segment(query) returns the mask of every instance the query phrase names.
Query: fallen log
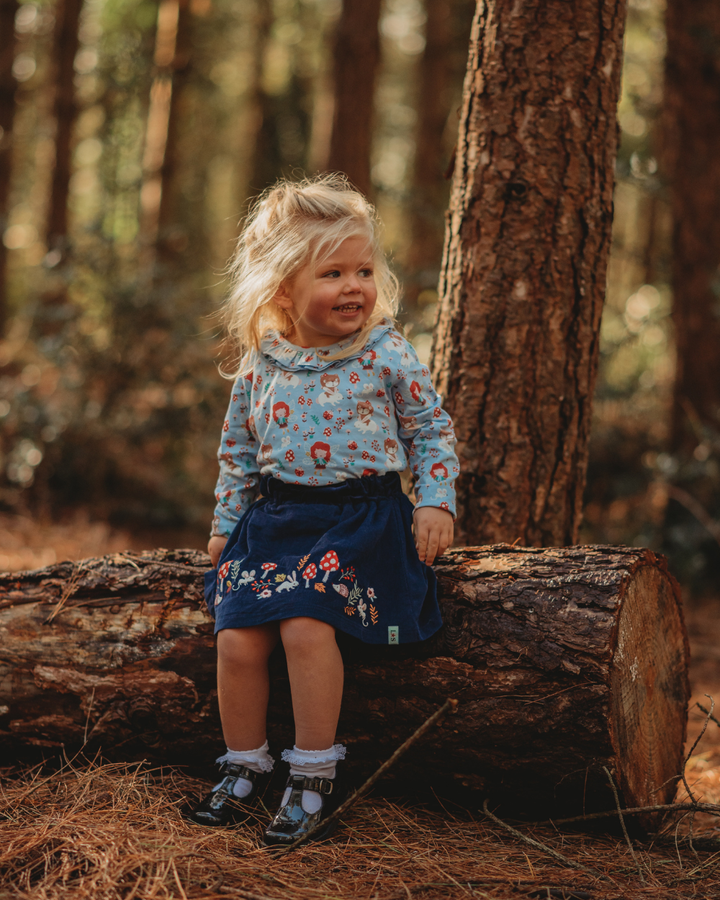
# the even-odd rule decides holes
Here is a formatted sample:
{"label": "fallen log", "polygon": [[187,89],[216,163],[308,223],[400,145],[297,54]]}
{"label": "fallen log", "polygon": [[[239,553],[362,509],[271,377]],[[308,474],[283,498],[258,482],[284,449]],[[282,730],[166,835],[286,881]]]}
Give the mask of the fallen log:
{"label": "fallen log", "polygon": [[[475,798],[484,795],[526,812],[613,808],[605,767],[610,772],[625,805],[633,807],[670,802],[681,770],[688,702],[688,647],[677,586],[661,557],[637,548],[592,546],[540,550],[498,545],[451,551],[436,565],[444,620],[442,632],[420,647],[370,648],[342,640],[347,663],[346,686],[338,738],[349,744],[348,764],[358,777],[366,776],[450,696],[459,700],[459,708],[403,760],[403,773],[412,783]],[[144,758],[171,763],[209,763],[223,746],[216,704],[214,638],[202,597],[202,577],[209,559],[199,551],[156,551],[137,554],[123,553],[26,572],[0,575],[0,752],[18,759],[26,748],[102,751],[108,758]],[[273,666],[273,696],[269,716],[271,744],[276,751],[292,743],[289,691],[281,652]]]}

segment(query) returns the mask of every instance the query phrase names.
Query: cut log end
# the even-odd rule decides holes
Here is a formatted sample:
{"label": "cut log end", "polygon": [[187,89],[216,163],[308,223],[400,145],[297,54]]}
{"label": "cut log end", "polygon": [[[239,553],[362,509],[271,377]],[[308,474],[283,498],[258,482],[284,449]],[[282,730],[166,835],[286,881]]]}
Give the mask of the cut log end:
{"label": "cut log end", "polygon": [[628,576],[618,622],[611,677],[611,706],[610,732],[616,758],[624,762],[619,774],[622,792],[629,806],[648,806],[671,802],[682,767],[689,693],[687,673],[689,651],[676,585],[657,564],[657,557],[652,556],[644,565]]}

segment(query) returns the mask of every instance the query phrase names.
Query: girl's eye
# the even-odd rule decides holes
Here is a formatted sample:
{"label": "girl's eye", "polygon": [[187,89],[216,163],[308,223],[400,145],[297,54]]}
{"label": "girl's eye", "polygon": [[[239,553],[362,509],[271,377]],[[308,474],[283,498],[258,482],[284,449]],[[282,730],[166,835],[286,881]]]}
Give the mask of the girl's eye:
{"label": "girl's eye", "polygon": [[336,270],[333,270],[326,272],[324,276],[322,277],[336,278],[340,276],[340,272]]}
{"label": "girl's eye", "polygon": [[359,274],[363,277],[372,277],[373,275],[373,270],[370,268],[361,269]]}

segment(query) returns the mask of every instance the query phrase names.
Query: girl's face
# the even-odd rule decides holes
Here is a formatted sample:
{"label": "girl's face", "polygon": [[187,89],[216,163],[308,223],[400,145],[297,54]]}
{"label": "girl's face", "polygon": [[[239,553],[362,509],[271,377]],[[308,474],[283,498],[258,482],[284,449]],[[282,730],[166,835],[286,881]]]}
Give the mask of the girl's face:
{"label": "girl's face", "polygon": [[364,236],[346,238],[329,256],[312,266],[307,263],[292,281],[283,284],[274,298],[277,305],[288,312],[293,322],[293,329],[289,337],[292,342],[303,347],[324,347],[350,336],[362,328],[373,311],[377,297],[371,246]]}

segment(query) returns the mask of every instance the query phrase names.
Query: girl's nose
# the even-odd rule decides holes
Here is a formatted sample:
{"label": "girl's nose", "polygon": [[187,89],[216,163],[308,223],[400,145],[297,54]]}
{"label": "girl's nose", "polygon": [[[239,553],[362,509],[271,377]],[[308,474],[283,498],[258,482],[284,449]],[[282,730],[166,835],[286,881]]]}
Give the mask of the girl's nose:
{"label": "girl's nose", "polygon": [[360,291],[360,284],[357,275],[353,274],[354,275],[349,276],[345,284],[344,289],[344,293],[354,293]]}

